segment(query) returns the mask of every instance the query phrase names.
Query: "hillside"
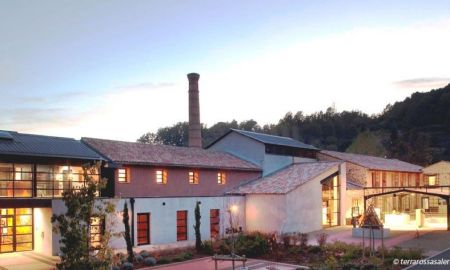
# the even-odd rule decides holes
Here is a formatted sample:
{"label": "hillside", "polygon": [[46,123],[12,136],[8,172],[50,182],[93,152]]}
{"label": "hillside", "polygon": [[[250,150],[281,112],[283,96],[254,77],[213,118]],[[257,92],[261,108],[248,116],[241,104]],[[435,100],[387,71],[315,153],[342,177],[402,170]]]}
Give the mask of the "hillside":
{"label": "hillside", "polygon": [[[291,137],[323,149],[374,155],[399,159],[422,165],[426,165],[441,160],[450,160],[450,84],[443,88],[423,93],[416,92],[404,100],[388,106],[379,116],[370,116],[362,112],[350,111],[336,112],[332,108],[309,115],[305,115],[300,111],[294,114],[289,112],[275,124],[260,126],[255,120],[249,120],[238,123],[234,120],[230,122],[219,122],[210,127],[202,127],[203,145],[206,146],[226,132],[230,128],[234,128]],[[143,142],[187,146],[188,122],[181,122],[172,126],[161,128],[156,133],[146,133],[137,140]]]}

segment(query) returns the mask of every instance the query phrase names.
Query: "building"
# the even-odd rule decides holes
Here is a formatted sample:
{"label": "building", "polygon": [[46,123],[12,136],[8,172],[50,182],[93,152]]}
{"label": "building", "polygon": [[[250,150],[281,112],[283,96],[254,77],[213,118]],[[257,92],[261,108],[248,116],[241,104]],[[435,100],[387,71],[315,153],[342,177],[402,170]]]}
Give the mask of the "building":
{"label": "building", "polygon": [[[228,211],[233,205],[237,220],[244,220],[245,201],[243,196],[225,196],[226,191],[247,181],[257,178],[261,175],[261,169],[257,166],[227,153],[194,147],[180,147],[116,141],[88,138],[83,138],[82,141],[101,155],[106,160],[106,164],[102,170],[102,176],[111,180],[113,193],[111,197],[118,198],[117,208],[121,210],[126,201],[131,208],[130,215],[131,219],[132,241],[137,247],[150,248],[155,245],[162,245],[173,244],[177,246],[191,245],[196,241],[192,227],[194,223],[194,209],[197,201],[202,202],[200,207],[202,219],[201,233],[204,239],[224,235],[227,227]],[[125,242],[121,238],[114,245],[118,248],[125,248]],[[119,219],[117,230],[123,231],[122,223]]]}
{"label": "building", "polygon": [[[373,204],[386,226],[412,228],[410,224],[450,229],[449,196],[450,162],[441,162],[425,168],[398,160],[323,150],[290,138],[232,129],[204,149],[202,148],[198,83],[199,75],[192,73],[188,75],[189,85],[189,148],[90,138],[75,139],[25,134],[9,131],[0,131],[0,253],[33,250],[50,255],[58,255],[60,237],[52,231],[51,216],[66,211],[60,195],[66,190],[79,188],[84,185],[83,164],[102,163],[101,169],[90,174],[95,179],[108,178],[106,187],[99,193],[99,199],[108,200],[116,205],[117,213],[95,225],[99,233],[91,237],[92,242],[102,235],[102,230],[123,231],[122,213],[125,202],[128,206],[133,247],[148,249],[192,245],[195,241],[193,226],[195,221],[194,210],[197,203],[201,203],[201,234],[203,239],[225,236],[231,231],[296,232],[306,233],[328,227],[349,224],[362,214],[368,204]],[[112,248],[122,249],[126,247],[124,239],[118,238],[111,241]]]}
{"label": "building", "polygon": [[345,200],[340,199],[345,193],[347,184],[345,162],[331,162],[318,160],[319,149],[315,147],[290,138],[233,129],[208,146],[209,149],[224,151],[261,166],[263,172],[262,177],[233,189],[229,194],[236,194],[245,195],[246,212],[245,223],[247,231],[284,232],[309,232],[320,229],[324,226],[336,226],[344,224],[344,212],[340,210],[345,208]]}
{"label": "building", "polygon": [[[417,227],[442,228],[450,228],[448,209],[449,196],[448,175],[444,172],[448,171],[448,165],[444,161],[425,168],[398,160],[355,154],[330,151],[321,151],[318,156],[320,160],[339,161],[345,161],[347,170],[346,174],[348,181],[358,185],[347,197],[347,205],[351,206],[346,209],[347,224],[355,211],[358,215],[365,206],[370,203],[374,205],[386,227],[394,228],[413,229]],[[442,184],[436,179],[442,178]]]}
{"label": "building", "polygon": [[[0,131],[0,253],[33,250],[47,254],[57,254],[59,249],[58,236],[52,232],[52,227],[50,219],[53,214],[60,211],[60,198],[63,192],[71,188],[77,189],[84,184],[83,170],[82,165],[88,163],[102,161],[102,157],[81,142],[74,139],[26,134],[9,131]],[[91,176],[98,179],[98,174],[96,173]]]}

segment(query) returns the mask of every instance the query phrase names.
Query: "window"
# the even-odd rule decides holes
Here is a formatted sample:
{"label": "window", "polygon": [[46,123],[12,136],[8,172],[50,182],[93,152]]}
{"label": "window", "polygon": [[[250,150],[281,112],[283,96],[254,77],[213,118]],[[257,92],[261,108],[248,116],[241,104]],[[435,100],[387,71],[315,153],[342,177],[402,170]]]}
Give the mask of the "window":
{"label": "window", "polygon": [[397,173],[393,173],[392,175],[392,179],[393,185],[394,187],[398,187],[399,185],[399,173],[395,172]]}
{"label": "window", "polygon": [[380,172],[372,172],[372,187],[380,187]]}
{"label": "window", "polygon": [[[79,189],[85,185],[85,181],[84,176],[85,170],[80,166],[70,166],[48,165],[36,165],[36,197],[61,197],[63,192],[72,188],[76,190]],[[87,172],[90,177],[95,181],[99,181],[99,172],[96,170],[88,170]]]}
{"label": "window", "polygon": [[222,185],[226,183],[226,174],[222,172],[220,172],[217,174],[217,178],[218,184],[221,184]]}
{"label": "window", "polygon": [[165,170],[156,170],[156,183],[161,184],[166,184],[167,182],[167,171]]}
{"label": "window", "polygon": [[198,171],[189,171],[189,183],[192,184],[198,184],[199,182],[199,175]]}
{"label": "window", "polygon": [[129,178],[129,170],[125,168],[120,168],[122,169],[118,169],[118,182],[123,183],[129,183],[130,179]]}
{"label": "window", "polygon": [[177,211],[177,241],[183,241],[188,239],[187,234],[187,219],[188,211],[184,210],[182,211]]}
{"label": "window", "polygon": [[99,249],[101,246],[101,237],[104,233],[105,230],[104,226],[105,222],[104,223],[104,218],[97,216],[93,217],[91,217],[90,230],[90,242],[91,246],[95,249]]}
{"label": "window", "polygon": [[210,237],[212,238],[216,238],[219,236],[220,230],[220,210],[218,209],[210,209]]}
{"label": "window", "polygon": [[438,185],[438,180],[436,175],[430,175],[426,177],[428,178],[428,184],[429,186],[433,186]]}
{"label": "window", "polygon": [[145,245],[150,244],[150,213],[138,213],[137,216],[137,221],[138,245]]}

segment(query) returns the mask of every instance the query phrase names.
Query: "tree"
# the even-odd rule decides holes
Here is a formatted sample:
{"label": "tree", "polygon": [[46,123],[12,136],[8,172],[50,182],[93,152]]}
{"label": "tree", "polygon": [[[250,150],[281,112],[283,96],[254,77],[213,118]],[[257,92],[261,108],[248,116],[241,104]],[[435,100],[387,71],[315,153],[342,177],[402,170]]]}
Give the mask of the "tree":
{"label": "tree", "polygon": [[123,221],[125,229],[124,236],[127,248],[128,257],[127,260],[132,263],[134,259],[133,249],[131,241],[130,227],[129,222],[129,218],[128,207],[127,202],[124,203],[123,216]]}
{"label": "tree", "polygon": [[195,211],[195,226],[194,224],[195,236],[196,240],[195,247],[197,252],[201,252],[203,249],[203,244],[201,239],[201,235],[200,228],[201,222],[200,205],[200,201],[198,201],[196,202]]}
{"label": "tree", "polygon": [[66,207],[66,213],[52,216],[53,230],[61,235],[60,244],[60,256],[61,262],[57,264],[57,268],[61,270],[78,270],[109,269],[111,264],[113,255],[112,250],[108,245],[109,241],[113,235],[110,231],[102,233],[102,238],[100,244],[96,246],[91,245],[90,236],[91,223],[94,217],[105,222],[108,215],[115,211],[114,204],[107,201],[97,200],[97,195],[101,188],[105,186],[105,178],[100,181],[96,181],[93,177],[99,170],[101,164],[83,166],[85,185],[78,189],[72,188],[63,192],[62,199]]}

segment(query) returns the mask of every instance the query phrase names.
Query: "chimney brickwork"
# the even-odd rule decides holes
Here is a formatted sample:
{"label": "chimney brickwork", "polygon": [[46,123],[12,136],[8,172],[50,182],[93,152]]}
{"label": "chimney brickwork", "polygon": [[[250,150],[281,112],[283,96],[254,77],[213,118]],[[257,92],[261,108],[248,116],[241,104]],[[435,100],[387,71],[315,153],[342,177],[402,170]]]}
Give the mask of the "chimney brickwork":
{"label": "chimney brickwork", "polygon": [[198,83],[200,75],[197,73],[189,73],[187,75],[189,82],[189,147],[193,147],[202,148],[202,139],[201,132],[200,115],[199,94],[199,90]]}

